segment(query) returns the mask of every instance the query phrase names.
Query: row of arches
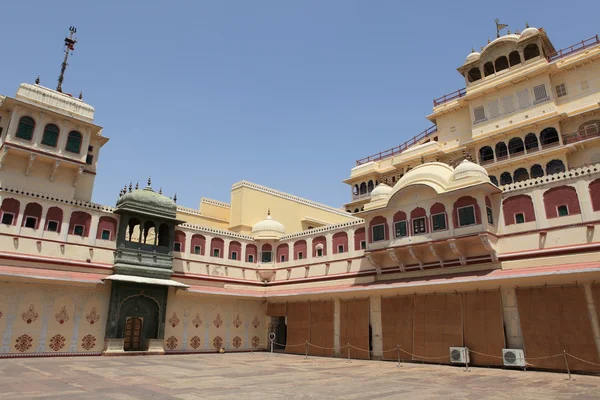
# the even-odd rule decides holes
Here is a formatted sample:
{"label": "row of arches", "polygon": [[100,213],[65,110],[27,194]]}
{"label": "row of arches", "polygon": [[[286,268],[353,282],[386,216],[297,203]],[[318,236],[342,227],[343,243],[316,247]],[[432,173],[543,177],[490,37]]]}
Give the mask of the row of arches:
{"label": "row of arches", "polygon": [[[48,208],[43,219],[43,208],[38,202],[31,202],[26,204],[23,210],[23,216],[21,226],[27,228],[36,230],[41,229],[45,231],[60,233],[62,229],[63,218],[64,214],[61,208],[55,206]],[[75,211],[70,214],[68,229],[68,234],[83,237],[89,237],[92,223],[92,217],[89,213],[81,211]],[[0,221],[3,225],[16,226],[21,208],[20,202],[13,198],[4,198],[0,210]],[[98,221],[96,239],[111,241],[115,241],[116,235],[117,223],[116,219],[108,216],[101,216]]]}
{"label": "row of arches", "polygon": [[[193,234],[190,241],[190,249],[186,249],[186,233],[179,230],[175,231],[174,251],[217,258],[226,258],[232,260],[241,260],[242,254],[246,254],[243,261],[252,263],[263,262],[274,262],[279,263],[294,260],[301,260],[306,259],[310,256],[317,258],[326,256],[328,251],[327,237],[321,236],[315,237],[312,241],[312,247],[309,249],[307,240],[302,239],[292,243],[280,243],[275,249],[271,243],[264,243],[259,247],[254,244],[243,244],[238,241],[231,241],[226,250],[224,240],[220,238],[212,238],[208,239],[202,234]],[[348,253],[350,245],[354,246],[354,250],[366,249],[365,234],[365,228],[358,228],[354,234],[354,243],[349,243],[349,238],[347,232],[337,232],[332,237],[332,254],[338,254]],[[245,252],[241,251],[245,245]]]}
{"label": "row of arches", "polygon": [[515,170],[513,174],[509,172],[503,172],[500,176],[500,181],[496,176],[492,175],[489,176],[491,182],[498,186],[524,181],[529,179],[538,178],[548,175],[552,175],[566,171],[566,167],[563,162],[563,161],[555,159],[550,161],[546,164],[545,169],[539,164],[533,165],[529,170],[522,167]]}
{"label": "row of arches", "polygon": [[[508,56],[504,55],[498,57],[493,61],[487,61],[483,66],[483,76],[487,77],[499,72],[518,65],[522,63],[521,54],[516,49],[508,54]],[[540,55],[540,51],[538,45],[532,42],[523,49],[523,58],[525,62]],[[467,73],[467,81],[470,83],[475,82],[482,79],[482,70],[480,66],[478,66],[470,69]]]}
{"label": "row of arches", "polygon": [[359,184],[355,184],[353,188],[353,195],[356,196],[367,194],[370,194],[374,189],[375,185],[373,180],[369,180],[368,182],[363,182]]}
{"label": "row of arches", "polygon": [[[32,117],[24,116],[20,118],[15,136],[20,139],[31,141],[35,130],[36,124],[35,120]],[[42,136],[41,144],[51,147],[57,147],[60,134],[60,128],[55,124],[49,123],[44,128]],[[76,154],[80,154],[83,138],[82,134],[79,131],[73,130],[68,133],[66,144],[64,150]]]}
{"label": "row of arches", "polygon": [[[581,214],[581,207],[576,188],[571,186],[564,185],[546,190],[542,195],[543,199],[545,217],[548,219]],[[518,224],[536,221],[536,211],[531,196],[523,194],[508,197],[502,201],[502,205],[505,225],[509,225]],[[588,191],[593,211],[600,211],[600,178],[589,183],[588,187]]]}
{"label": "row of arches", "polygon": [[[390,233],[390,226],[386,217],[380,215],[372,218],[369,223],[369,243],[391,240],[391,238],[397,238],[420,235],[440,231],[444,231],[449,229],[449,217],[445,205],[439,202],[435,202],[428,210],[422,207],[416,207],[408,213],[402,210],[396,212],[392,218],[393,233]],[[476,199],[471,196],[463,196],[456,200],[452,207],[451,214],[451,222],[454,228],[466,227],[472,225],[481,224],[481,211]],[[487,213],[488,222],[493,224],[490,199],[486,196],[485,200],[486,206],[489,210]]]}
{"label": "row of arches", "polygon": [[542,148],[549,147],[560,143],[559,134],[555,128],[549,127],[541,131],[539,137],[534,133],[530,133],[525,136],[524,140],[519,137],[514,137],[510,139],[507,146],[505,142],[497,142],[493,149],[492,146],[484,146],[479,149],[479,160],[480,164],[485,164],[497,161],[501,161],[506,159],[510,156],[517,156],[526,153],[531,153],[539,150],[541,145]]}

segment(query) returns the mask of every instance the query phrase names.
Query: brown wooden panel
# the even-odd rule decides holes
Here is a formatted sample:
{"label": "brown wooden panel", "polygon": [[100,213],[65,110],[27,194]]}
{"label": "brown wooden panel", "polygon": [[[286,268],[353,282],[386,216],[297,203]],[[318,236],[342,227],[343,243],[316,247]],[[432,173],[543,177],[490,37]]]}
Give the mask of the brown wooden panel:
{"label": "brown wooden panel", "polygon": [[310,302],[310,337],[309,341],[313,346],[309,346],[309,354],[317,356],[333,356],[334,350],[334,301],[321,301],[319,302]]}
{"label": "brown wooden panel", "polygon": [[[366,299],[341,300],[340,305],[340,347],[347,346],[349,342],[352,346],[365,350],[358,350],[354,348],[350,348],[350,358],[369,359],[369,327],[370,301],[367,297]],[[341,355],[346,358],[348,354],[348,349],[344,348]]]}
{"label": "brown wooden panel", "polygon": [[[414,305],[414,296],[397,296],[399,297],[382,298],[381,302],[382,322],[382,333],[383,347],[384,351],[399,347],[405,351],[400,351],[400,356],[401,360],[411,360],[412,358],[409,353],[413,353],[413,327]],[[397,352],[384,352],[383,357],[388,360],[397,360],[398,355]]]}
{"label": "brown wooden panel", "polygon": [[[479,353],[487,354],[502,358],[502,350],[505,345],[504,331],[502,313],[502,305],[501,294],[499,290],[487,291],[465,293],[461,294],[463,303],[465,344],[469,349]],[[485,356],[471,352],[470,357],[471,364],[478,365],[503,365],[502,359],[493,357]]]}
{"label": "brown wooden panel", "polygon": [[[596,363],[600,363],[587,310],[587,304],[583,287],[571,286],[562,287],[547,287],[525,288],[516,290],[521,327],[523,335],[526,361],[536,367],[562,370],[566,369],[564,357],[559,356],[550,358],[540,359],[535,358],[553,355],[560,355],[565,351],[577,357]],[[599,371],[599,367],[581,362],[571,357],[568,359],[570,370],[593,371]]]}
{"label": "brown wooden panel", "polygon": [[268,303],[267,308],[267,316],[286,316],[286,303]]}
{"label": "brown wooden panel", "polygon": [[419,295],[415,296],[414,340],[414,360],[420,360],[438,363],[449,363],[449,347],[463,345],[462,324],[461,296],[457,294],[442,294],[440,295]]}
{"label": "brown wooden panel", "polygon": [[298,302],[296,303],[288,303],[287,308],[287,326],[286,353],[301,354],[305,354],[305,344],[310,338],[310,306],[308,302]]}

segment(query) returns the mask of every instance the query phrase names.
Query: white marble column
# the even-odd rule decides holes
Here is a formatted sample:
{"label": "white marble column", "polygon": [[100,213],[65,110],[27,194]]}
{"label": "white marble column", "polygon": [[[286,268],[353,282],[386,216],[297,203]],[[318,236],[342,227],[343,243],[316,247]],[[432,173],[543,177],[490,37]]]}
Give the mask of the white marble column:
{"label": "white marble column", "polygon": [[506,335],[506,344],[507,348],[518,349],[524,349],[524,343],[520,323],[516,293],[515,287],[503,287],[501,290],[503,316]]}
{"label": "white marble column", "polygon": [[[92,214],[92,217],[90,222],[90,226],[88,240],[88,244],[91,246],[95,246],[96,242],[96,239],[98,231],[99,219],[99,215],[97,214]],[[140,236],[142,235],[140,231]]]}
{"label": "white marble column", "polygon": [[326,259],[329,260],[333,257],[333,234],[328,232],[325,236],[326,240],[326,247],[325,245],[326,253]]}
{"label": "white marble column", "polygon": [[306,258],[308,261],[312,261],[313,257],[313,238],[311,237],[307,237],[309,238],[306,238],[307,247],[307,251]]}
{"label": "white marble column", "polygon": [[381,296],[370,296],[370,322],[372,333],[372,359],[381,359],[383,355],[382,323],[381,304]]}
{"label": "white marble column", "polygon": [[600,356],[600,325],[593,296],[591,284],[586,282],[584,285],[585,295],[588,308],[588,313],[590,320],[594,337],[595,342],[597,351]]}
{"label": "white marble column", "polygon": [[340,330],[341,326],[341,302],[339,298],[335,298],[334,301],[334,356],[341,356],[341,344],[340,342],[341,338],[341,334]]}

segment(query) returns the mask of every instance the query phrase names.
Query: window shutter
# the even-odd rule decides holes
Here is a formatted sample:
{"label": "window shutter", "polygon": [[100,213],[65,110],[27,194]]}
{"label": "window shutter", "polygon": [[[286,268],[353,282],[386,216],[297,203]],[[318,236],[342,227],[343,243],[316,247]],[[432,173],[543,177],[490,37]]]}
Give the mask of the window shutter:
{"label": "window shutter", "polygon": [[527,108],[531,106],[528,89],[524,89],[524,90],[518,92],[517,95],[518,108],[521,109]]}
{"label": "window shutter", "polygon": [[535,103],[541,102],[548,99],[545,86],[546,85],[542,84],[534,87],[534,91]]}
{"label": "window shutter", "polygon": [[503,109],[503,113],[505,114],[509,114],[514,112],[515,110],[514,96],[507,96],[502,98]]}
{"label": "window shutter", "polygon": [[499,105],[497,100],[495,100],[493,101],[488,103],[488,108],[490,116],[490,118],[495,118],[499,116],[500,114]]}

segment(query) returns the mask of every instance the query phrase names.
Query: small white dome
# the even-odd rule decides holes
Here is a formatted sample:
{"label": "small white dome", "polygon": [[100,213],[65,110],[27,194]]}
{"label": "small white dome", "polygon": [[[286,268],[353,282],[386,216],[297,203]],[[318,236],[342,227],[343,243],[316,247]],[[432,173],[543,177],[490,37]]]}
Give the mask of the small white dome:
{"label": "small white dome", "polygon": [[480,58],[481,54],[478,52],[472,51],[466,58],[466,63],[469,63],[477,60]]}
{"label": "small white dome", "polygon": [[538,34],[539,32],[540,31],[536,28],[532,27],[527,27],[521,34],[520,39],[524,39]]}
{"label": "small white dome", "polygon": [[380,183],[371,193],[371,199],[374,200],[383,197],[387,197],[391,193],[392,189],[391,187],[383,183]]}
{"label": "small white dome", "polygon": [[482,177],[488,178],[489,176],[486,170],[481,166],[477,164],[467,160],[463,160],[454,170],[453,174],[452,179],[456,181],[457,180],[466,178],[471,177],[479,177],[484,176]]}
{"label": "small white dome", "polygon": [[278,239],[285,234],[285,229],[283,225],[277,221],[272,219],[269,211],[266,219],[259,222],[252,226],[252,232],[253,236],[257,239]]}

